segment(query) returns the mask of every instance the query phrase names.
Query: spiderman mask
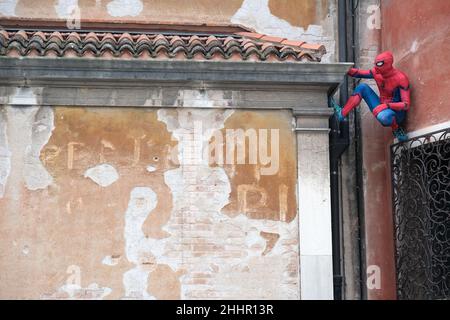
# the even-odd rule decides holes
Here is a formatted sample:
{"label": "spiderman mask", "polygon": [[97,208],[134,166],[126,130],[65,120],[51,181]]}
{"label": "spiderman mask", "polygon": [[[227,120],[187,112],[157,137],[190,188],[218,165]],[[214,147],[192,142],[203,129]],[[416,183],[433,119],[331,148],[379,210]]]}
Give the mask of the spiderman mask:
{"label": "spiderman mask", "polygon": [[393,61],[394,63],[393,55],[391,52],[387,51],[380,54],[376,57],[375,62],[375,68],[377,72],[383,75],[390,73],[393,69]]}

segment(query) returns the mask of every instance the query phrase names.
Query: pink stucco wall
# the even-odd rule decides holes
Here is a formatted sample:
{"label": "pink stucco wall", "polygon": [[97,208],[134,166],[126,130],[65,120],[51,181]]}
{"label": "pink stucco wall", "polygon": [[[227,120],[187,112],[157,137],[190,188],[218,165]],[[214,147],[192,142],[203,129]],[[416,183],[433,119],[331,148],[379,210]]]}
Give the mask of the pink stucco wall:
{"label": "pink stucco wall", "polygon": [[[406,73],[410,79],[412,91],[412,104],[406,124],[406,130],[410,132],[450,121],[450,107],[448,102],[450,98],[450,57],[448,53],[450,49],[450,27],[448,20],[450,13],[450,1],[434,0],[427,1],[413,0],[408,1],[390,0],[381,0],[381,16],[382,20],[381,31],[361,29],[360,40],[361,46],[360,55],[361,67],[369,66],[372,62],[376,50],[380,51],[391,50],[394,54],[396,67]],[[368,299],[396,299],[393,226],[391,194],[390,146],[393,142],[393,137],[389,129],[380,127],[369,112],[362,111],[364,174],[365,218],[366,238],[366,260],[367,266],[375,265],[381,267],[381,289],[368,289]],[[360,25],[364,26],[366,17],[362,16]]]}
{"label": "pink stucco wall", "polygon": [[382,4],[382,49],[393,51],[397,61],[396,66],[407,74],[410,78],[412,90],[412,106],[408,116],[407,129],[411,131],[424,128],[450,120],[450,79],[449,75],[450,63],[450,26],[449,22],[450,12],[450,1],[434,0],[423,1],[419,0],[402,1],[384,0]]}

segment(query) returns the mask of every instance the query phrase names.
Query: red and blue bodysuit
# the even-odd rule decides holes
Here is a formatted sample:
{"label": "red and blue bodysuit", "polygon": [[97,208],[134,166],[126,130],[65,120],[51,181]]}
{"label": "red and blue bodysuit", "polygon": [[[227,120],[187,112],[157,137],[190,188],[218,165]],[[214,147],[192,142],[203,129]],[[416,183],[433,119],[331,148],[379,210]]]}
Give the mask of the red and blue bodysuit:
{"label": "red and blue bodysuit", "polygon": [[391,52],[385,52],[378,55],[375,60],[375,65],[373,69],[369,70],[364,70],[352,68],[348,71],[348,75],[357,78],[374,79],[378,87],[380,93],[380,97],[366,84],[359,84],[343,108],[338,106],[334,106],[338,119],[342,122],[350,112],[359,105],[363,98],[373,114],[380,123],[384,126],[392,128],[395,137],[402,141],[406,140],[407,137],[399,126],[406,119],[406,113],[410,107],[410,89],[408,77],[402,72],[393,67],[394,58]]}

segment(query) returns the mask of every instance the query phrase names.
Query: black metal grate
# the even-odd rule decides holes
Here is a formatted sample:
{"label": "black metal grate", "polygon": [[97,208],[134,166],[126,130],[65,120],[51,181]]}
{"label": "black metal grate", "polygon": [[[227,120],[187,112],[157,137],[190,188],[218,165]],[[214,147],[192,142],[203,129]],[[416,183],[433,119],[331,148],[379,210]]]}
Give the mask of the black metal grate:
{"label": "black metal grate", "polygon": [[394,221],[396,245],[397,290],[399,299],[450,299],[450,128],[412,139],[406,142],[393,145],[391,149]]}

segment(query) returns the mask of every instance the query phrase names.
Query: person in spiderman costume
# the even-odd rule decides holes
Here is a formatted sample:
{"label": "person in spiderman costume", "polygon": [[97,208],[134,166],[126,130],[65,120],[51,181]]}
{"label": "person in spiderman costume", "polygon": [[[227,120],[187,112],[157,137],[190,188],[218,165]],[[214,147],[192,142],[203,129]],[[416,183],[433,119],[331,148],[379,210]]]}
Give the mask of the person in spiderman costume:
{"label": "person in spiderman costume", "polygon": [[343,121],[351,111],[359,105],[363,98],[376,118],[383,126],[392,128],[394,136],[400,141],[407,141],[407,136],[400,126],[406,117],[406,113],[410,107],[410,89],[408,77],[402,72],[393,67],[394,58],[392,52],[383,52],[376,57],[374,68],[370,70],[364,70],[352,68],[348,71],[348,75],[357,78],[374,79],[378,87],[380,93],[380,97],[365,83],[358,85],[344,107],[341,107],[331,100],[332,106],[339,121]]}

